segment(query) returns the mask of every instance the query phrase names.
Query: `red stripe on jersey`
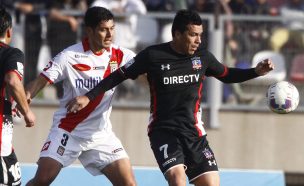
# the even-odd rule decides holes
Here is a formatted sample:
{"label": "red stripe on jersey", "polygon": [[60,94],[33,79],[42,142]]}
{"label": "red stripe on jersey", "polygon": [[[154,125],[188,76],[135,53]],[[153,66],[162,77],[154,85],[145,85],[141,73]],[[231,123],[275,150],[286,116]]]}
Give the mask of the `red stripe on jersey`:
{"label": "red stripe on jersey", "polygon": [[82,41],[83,49],[85,53],[87,51],[90,50],[89,41],[88,43],[88,38],[84,38]]}
{"label": "red stripe on jersey", "polygon": [[[62,118],[58,127],[70,132],[73,130],[92,113],[95,109],[100,103],[104,95],[105,94],[100,94],[100,95],[96,97],[93,101],[90,101],[88,105],[84,108],[75,114],[76,113],[68,113],[65,118]],[[112,53],[110,61],[116,61],[118,66],[119,66],[122,61],[123,57],[123,53],[121,50],[112,48]],[[106,78],[111,72],[111,67],[110,63],[109,63],[106,71],[103,78]]]}
{"label": "red stripe on jersey", "polygon": [[227,75],[228,73],[228,68],[227,67],[223,65],[224,67],[224,72],[220,75],[215,77],[223,77]]}
{"label": "red stripe on jersey", "polygon": [[1,124],[0,129],[0,153],[1,155],[2,147],[1,149],[2,145],[2,134],[3,124],[3,120],[4,104],[4,97],[5,83],[3,87],[1,87],[0,92],[1,95],[0,96],[1,97],[0,104],[0,126]]}
{"label": "red stripe on jersey", "polygon": [[40,73],[40,77],[41,76],[47,80],[50,84],[51,84],[55,83],[47,77],[47,76],[42,73]]}
{"label": "red stripe on jersey", "polygon": [[20,73],[16,70],[11,70],[7,72],[6,73],[6,74],[11,73],[15,73],[18,77],[20,80],[21,82],[22,78],[22,77]]}
{"label": "red stripe on jersey", "polygon": [[197,101],[196,101],[194,113],[195,125],[195,127],[200,137],[201,135],[202,137],[202,132],[200,128],[196,125],[198,122],[197,113],[199,110],[201,99],[202,95],[201,92],[203,87],[203,83],[201,83],[199,88],[198,93],[199,96]]}

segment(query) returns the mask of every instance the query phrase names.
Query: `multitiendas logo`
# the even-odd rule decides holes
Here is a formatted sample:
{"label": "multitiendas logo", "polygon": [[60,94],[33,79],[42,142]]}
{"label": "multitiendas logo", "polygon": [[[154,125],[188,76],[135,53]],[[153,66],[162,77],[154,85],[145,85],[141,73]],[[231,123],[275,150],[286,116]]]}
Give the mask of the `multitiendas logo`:
{"label": "multitiendas logo", "polygon": [[76,88],[86,88],[91,89],[95,87],[102,79],[101,77],[91,77],[87,79],[75,79],[75,82]]}

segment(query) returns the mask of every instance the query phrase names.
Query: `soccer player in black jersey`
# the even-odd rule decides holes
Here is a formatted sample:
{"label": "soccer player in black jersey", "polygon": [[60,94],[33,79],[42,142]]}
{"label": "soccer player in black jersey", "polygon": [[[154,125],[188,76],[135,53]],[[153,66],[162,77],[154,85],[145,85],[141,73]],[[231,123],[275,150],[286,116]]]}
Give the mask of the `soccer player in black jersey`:
{"label": "soccer player in black jersey", "polygon": [[12,34],[12,19],[9,13],[0,7],[0,93],[1,91],[0,100],[0,148],[1,163],[0,166],[0,185],[15,185],[13,186],[21,185],[21,179],[19,163],[16,157],[12,144],[13,123],[12,114],[12,97],[18,105],[19,112],[23,115],[27,127],[33,127],[35,120],[35,116],[29,107],[21,80],[23,75],[23,68],[24,54],[19,49],[8,46],[11,40]]}
{"label": "soccer player in black jersey", "polygon": [[201,119],[201,111],[200,106],[202,95],[203,81],[206,76],[212,76],[225,83],[236,83],[245,81],[266,74],[274,68],[273,63],[268,59],[260,62],[255,68],[247,69],[228,68],[221,63],[208,51],[199,47],[201,43],[201,36],[203,32],[202,20],[197,13],[189,10],[179,10],[175,16],[172,27],[172,31],[173,41],[152,46],[143,50],[132,60],[124,66],[120,68],[102,81],[94,88],[84,96],[77,97],[70,101],[66,106],[69,112],[76,112],[80,110],[98,95],[112,88],[128,78],[135,79],[138,75],[146,73],[150,88],[151,100],[151,108],[148,129],[148,133],[152,149],[159,166],[170,186],[175,186],[186,185],[186,175],[191,182],[197,186],[209,185],[207,186],[219,186],[219,174],[216,160],[206,138],[206,134]]}

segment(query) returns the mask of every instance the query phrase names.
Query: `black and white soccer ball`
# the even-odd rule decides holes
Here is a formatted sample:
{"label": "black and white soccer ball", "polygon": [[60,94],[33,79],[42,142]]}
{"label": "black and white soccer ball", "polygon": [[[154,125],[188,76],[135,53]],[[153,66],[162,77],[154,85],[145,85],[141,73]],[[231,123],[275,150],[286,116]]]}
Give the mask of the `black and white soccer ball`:
{"label": "black and white soccer ball", "polygon": [[299,93],[297,89],[294,85],[289,82],[285,81],[282,81],[271,85],[268,89],[266,96],[267,100],[267,104],[270,109],[274,112],[280,114],[286,114],[296,109],[299,103]]}

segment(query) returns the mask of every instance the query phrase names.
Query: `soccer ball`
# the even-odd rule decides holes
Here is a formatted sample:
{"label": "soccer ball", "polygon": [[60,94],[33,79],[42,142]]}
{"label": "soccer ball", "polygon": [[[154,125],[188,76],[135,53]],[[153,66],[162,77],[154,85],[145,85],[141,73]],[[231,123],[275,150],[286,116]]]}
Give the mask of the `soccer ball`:
{"label": "soccer ball", "polygon": [[268,89],[266,96],[267,100],[267,104],[270,109],[274,112],[280,114],[285,114],[290,112],[296,109],[299,103],[299,93],[297,89],[294,85],[290,83],[285,81],[282,81],[271,85]]}

